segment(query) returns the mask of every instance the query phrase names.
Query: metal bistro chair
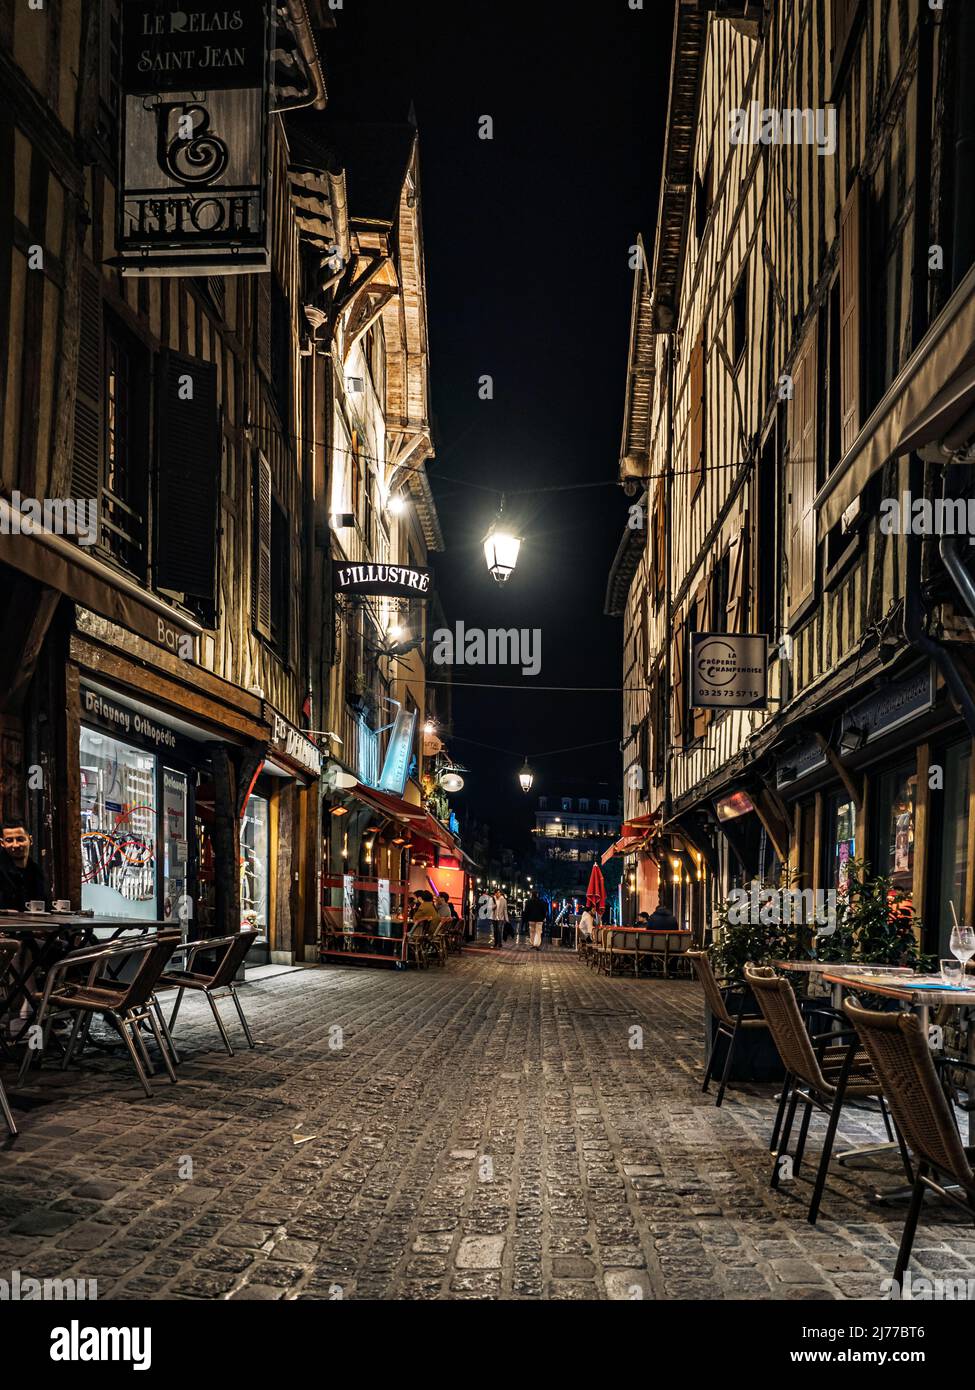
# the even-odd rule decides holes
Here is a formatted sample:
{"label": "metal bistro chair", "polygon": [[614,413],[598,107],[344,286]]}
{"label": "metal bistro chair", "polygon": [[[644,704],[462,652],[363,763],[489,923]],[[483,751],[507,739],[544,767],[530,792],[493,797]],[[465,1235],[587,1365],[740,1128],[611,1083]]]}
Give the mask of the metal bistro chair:
{"label": "metal bistro chair", "polygon": [[[255,1045],[236,990],[235,976],[252,944],[259,934],[255,927],[223,937],[198,940],[182,944],[178,953],[185,953],[185,964],[182,970],[166,971],[159,980],[160,987],[167,989],[176,988],[178,992],[169,1022],[169,1032],[173,1031],[185,990],[201,992],[208,1001],[226,1050],[230,1056],[236,1055],[216,1005],[216,996],[222,992],[228,994],[233,1001],[249,1047],[253,1049]],[[211,967],[197,968],[197,958],[200,954],[216,952],[216,959]]]}
{"label": "metal bistro chair", "polygon": [[702,986],[707,1004],[717,1023],[716,1030],[702,1087],[703,1092],[707,1094],[717,1057],[717,1039],[722,1036],[727,1042],[724,1065],[715,1104],[718,1108],[722,1104],[741,1029],[767,1029],[765,1018],[744,1012],[746,993],[743,987],[721,987],[705,950],[687,950],[685,954]]}
{"label": "metal bistro chair", "polygon": [[[7,977],[11,963],[20,950],[20,944],[15,940],[0,938],[0,1003],[4,997],[4,983]],[[7,1128],[11,1137],[17,1137],[18,1133],[2,1082],[0,1080],[0,1112],[3,1116]]]}
{"label": "metal bistro chair", "polygon": [[869,1012],[848,999],[843,1006],[859,1035],[880,1080],[898,1128],[916,1158],[918,1166],[893,1276],[899,1286],[909,1261],[926,1189],[952,1202],[975,1220],[975,1148],[963,1145],[952,1110],[943,1091],[927,1042],[916,1015],[905,1012]]}
{"label": "metal bistro chair", "polygon": [[[811,1225],[816,1223],[843,1104],[848,1100],[877,1099],[889,1140],[895,1139],[881,1083],[853,1028],[842,1032],[828,1031],[811,1038],[789,981],[769,967],[745,966],[745,976],[764,1014],[787,1074],[779,1107],[781,1115],[788,1095],[788,1106],[782,1128],[781,1144],[775,1155],[770,1186],[777,1189],[782,1171],[782,1159],[786,1157],[798,1101],[804,1102],[804,1111],[792,1166],[793,1177],[798,1175],[814,1107],[830,1116],[807,1217]],[[895,1135],[910,1183],[915,1177],[899,1130]],[[829,1010],[830,1019],[836,1019],[835,1011]]]}
{"label": "metal bistro chair", "polygon": [[[171,1083],[177,1080],[171,1057],[176,1055],[163,1020],[157,1021],[158,1006],[153,992],[180,939],[180,932],[164,932],[135,939],[107,942],[71,951],[49,968],[35,1022],[42,1030],[42,1047],[34,1048],[27,1044],[18,1082],[22,1085],[35,1056],[41,1058],[49,1041],[54,1013],[75,1013],[74,1025],[62,1061],[62,1070],[68,1067],[74,1054],[83,1025],[86,1033],[94,1016],[99,1013],[115,1027],[125,1045],[147,1097],[153,1095],[146,1076],[154,1074],[141,1026],[148,1023]],[[130,979],[114,978],[104,973],[112,962],[119,963],[124,956],[136,965]],[[65,977],[79,969],[88,975],[85,981],[72,981]]]}

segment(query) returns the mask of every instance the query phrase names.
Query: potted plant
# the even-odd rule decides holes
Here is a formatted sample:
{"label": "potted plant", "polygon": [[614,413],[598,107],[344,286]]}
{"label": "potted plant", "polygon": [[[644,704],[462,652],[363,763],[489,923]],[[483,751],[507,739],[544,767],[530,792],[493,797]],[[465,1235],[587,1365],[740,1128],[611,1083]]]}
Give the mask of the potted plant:
{"label": "potted plant", "polygon": [[[809,958],[812,928],[793,920],[792,910],[783,908],[798,876],[785,865],[778,883],[757,880],[744,889],[736,890],[717,907],[709,958],[716,977],[728,991],[728,1008],[734,1013],[740,1006],[745,1014],[754,1015],[760,1010],[744,979],[745,964],[762,965],[778,959]],[[729,1077],[733,1080],[773,1081],[783,1079],[784,1069],[766,1028],[741,1030]],[[716,1036],[716,1022],[705,1003],[705,1034],[708,1057],[713,1046],[718,1049],[715,1072],[720,1076],[724,1063],[725,1038]]]}

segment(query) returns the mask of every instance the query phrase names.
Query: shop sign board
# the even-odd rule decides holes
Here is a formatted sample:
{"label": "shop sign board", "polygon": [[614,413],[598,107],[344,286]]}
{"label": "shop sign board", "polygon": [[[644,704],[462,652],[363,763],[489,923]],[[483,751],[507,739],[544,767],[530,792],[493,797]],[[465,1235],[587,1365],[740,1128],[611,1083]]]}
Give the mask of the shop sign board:
{"label": "shop sign board", "polygon": [[336,593],[365,594],[393,597],[428,598],[432,590],[432,572],[429,567],[368,562],[333,561],[333,588]]}
{"label": "shop sign board", "polygon": [[320,776],[322,756],[316,745],[270,706],[265,707],[265,717],[271,728],[270,750],[280,754],[289,761],[302,767],[314,777]]}
{"label": "shop sign board", "polygon": [[233,5],[206,0],[123,0],[121,18],[121,187],[118,200],[118,249],[124,275],[224,275],[269,269],[267,201],[267,133],[270,6],[263,0],[234,0]]}
{"label": "shop sign board", "polygon": [[692,633],[690,643],[690,707],[724,709],[764,708],[767,702],[767,667],[768,637],[764,634]]}
{"label": "shop sign board", "polygon": [[842,732],[858,729],[864,736],[864,742],[869,742],[885,735],[901,725],[933,708],[935,697],[934,669],[930,664],[926,664],[905,678],[886,685],[853,705],[843,715]]}
{"label": "shop sign board", "polygon": [[176,733],[161,723],[86,686],[81,686],[80,693],[82,719],[89,718],[108,726],[122,738],[137,737],[159,749],[178,750],[180,741]]}
{"label": "shop sign board", "polygon": [[776,765],[776,787],[782,788],[800,780],[809,774],[827,765],[827,757],[825,751],[816,740],[808,740],[793,751],[783,757]]}
{"label": "shop sign board", "polygon": [[412,753],[414,735],[417,719],[417,710],[409,711],[401,706],[397,712],[388,744],[378,785],[378,789],[401,797],[405,789]]}

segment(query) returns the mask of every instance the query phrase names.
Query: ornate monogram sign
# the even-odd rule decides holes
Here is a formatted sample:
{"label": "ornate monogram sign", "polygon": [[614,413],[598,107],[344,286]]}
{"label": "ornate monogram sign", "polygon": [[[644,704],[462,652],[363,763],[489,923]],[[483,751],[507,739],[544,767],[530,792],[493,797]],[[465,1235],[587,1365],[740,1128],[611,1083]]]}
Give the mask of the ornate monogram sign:
{"label": "ornate monogram sign", "polygon": [[248,273],[267,269],[266,140],[269,46],[268,5],[262,0],[122,0],[122,132],[118,246],[124,274],[183,275]]}

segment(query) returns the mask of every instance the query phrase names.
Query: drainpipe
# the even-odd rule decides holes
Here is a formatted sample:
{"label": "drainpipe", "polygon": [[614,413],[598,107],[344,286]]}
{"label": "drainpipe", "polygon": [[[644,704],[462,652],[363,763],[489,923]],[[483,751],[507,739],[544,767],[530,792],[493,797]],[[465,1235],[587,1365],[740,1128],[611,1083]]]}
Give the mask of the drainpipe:
{"label": "drainpipe", "polygon": [[304,0],[286,0],[289,16],[301,53],[314,83],[315,88],[314,95],[309,98],[302,98],[273,108],[271,114],[279,114],[306,108],[312,106],[317,110],[324,110],[327,104],[327,96],[325,82],[314,36],[306,12]]}

